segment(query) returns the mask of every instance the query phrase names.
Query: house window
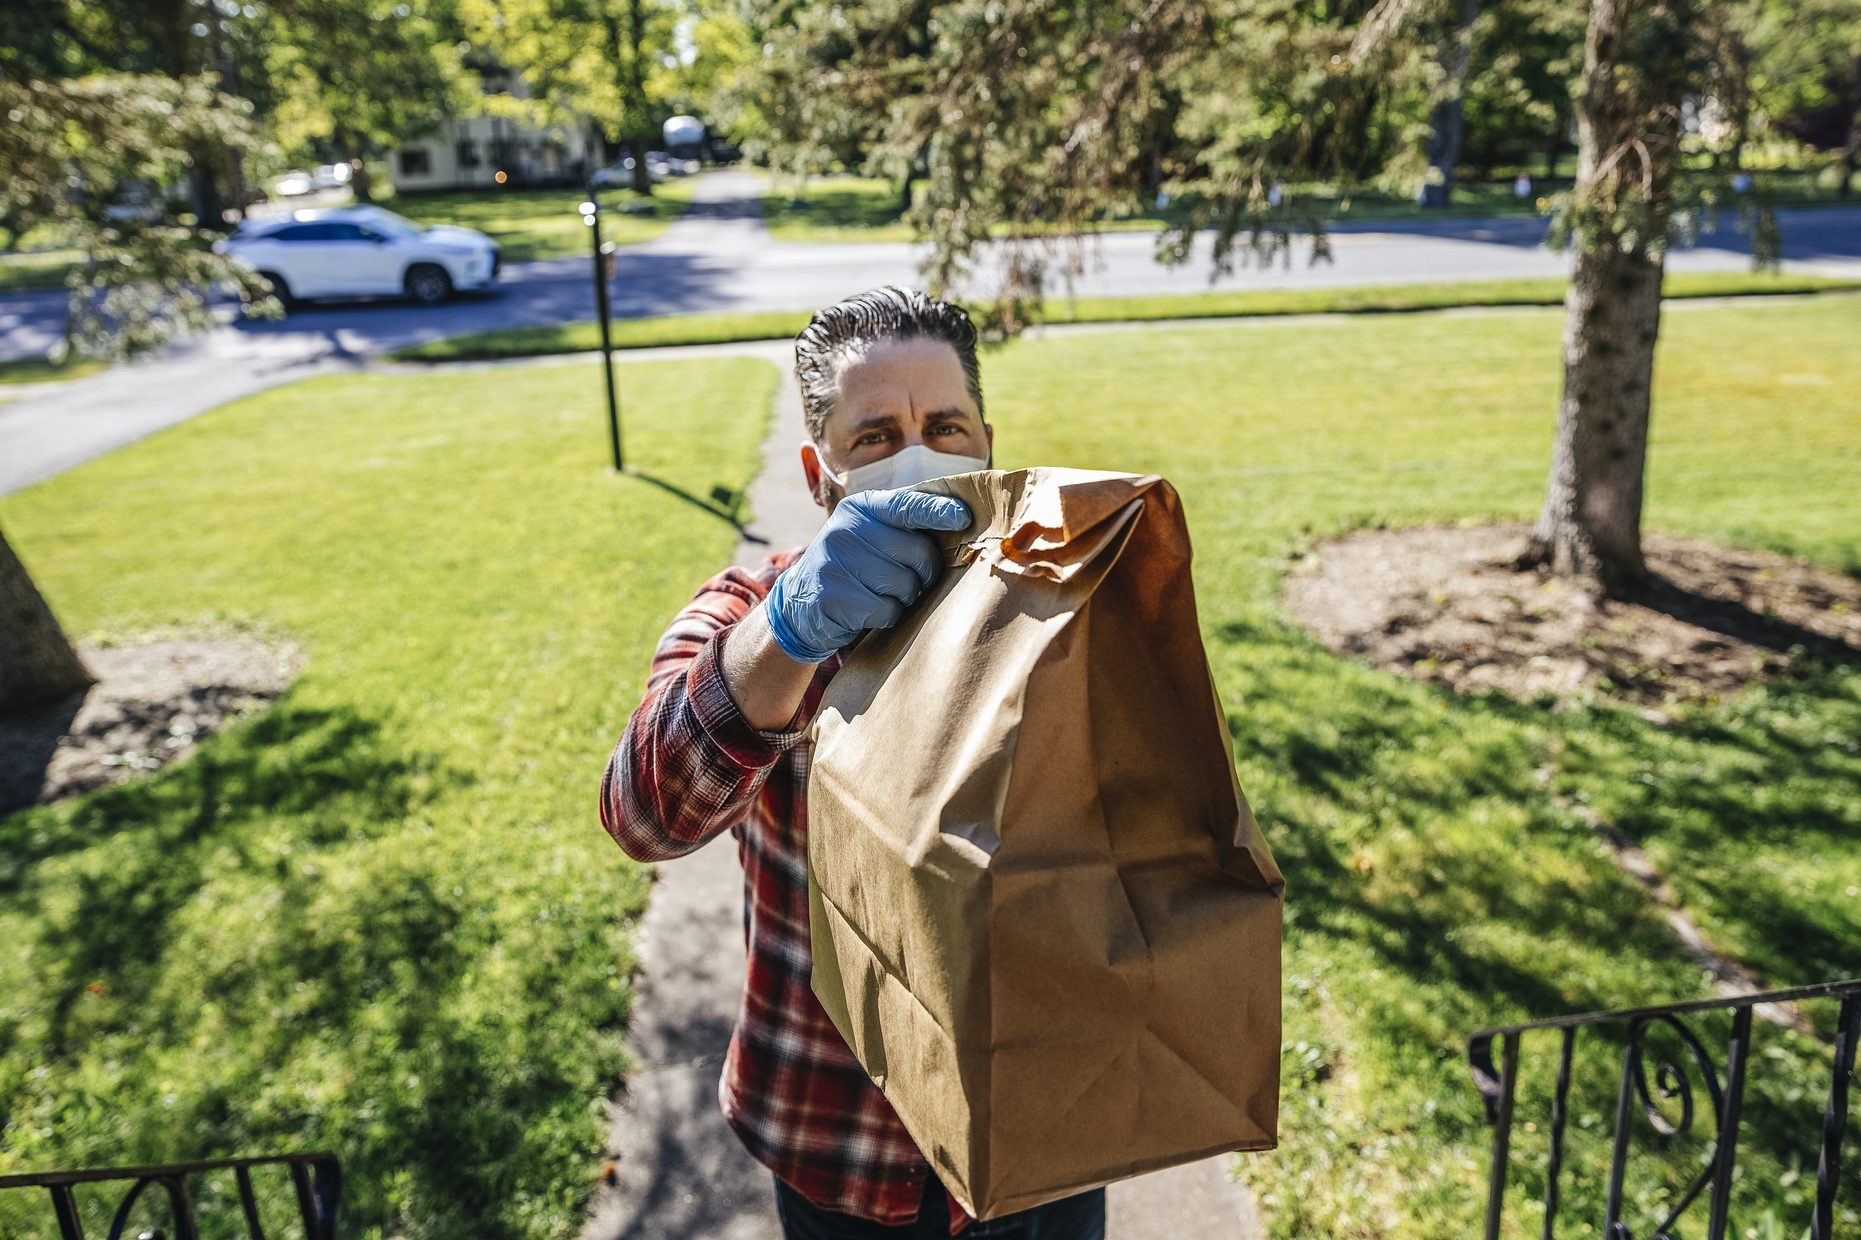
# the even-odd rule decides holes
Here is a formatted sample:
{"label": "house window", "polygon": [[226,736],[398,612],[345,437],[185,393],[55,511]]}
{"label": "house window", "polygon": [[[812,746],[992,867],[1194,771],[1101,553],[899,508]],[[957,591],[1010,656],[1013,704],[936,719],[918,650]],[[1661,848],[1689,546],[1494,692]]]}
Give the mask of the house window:
{"label": "house window", "polygon": [[469,138],[462,138],[456,142],[456,158],[460,168],[476,168],[480,162],[477,145],[475,141]]}
{"label": "house window", "polygon": [[407,176],[415,176],[430,175],[431,171],[430,153],[425,148],[402,148],[397,154],[401,174]]}

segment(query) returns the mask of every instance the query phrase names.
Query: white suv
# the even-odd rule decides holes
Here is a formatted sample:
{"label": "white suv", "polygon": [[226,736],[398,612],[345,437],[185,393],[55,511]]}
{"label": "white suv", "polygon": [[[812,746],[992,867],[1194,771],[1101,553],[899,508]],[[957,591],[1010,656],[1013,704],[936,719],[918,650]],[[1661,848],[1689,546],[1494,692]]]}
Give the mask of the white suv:
{"label": "white suv", "polygon": [[406,295],[427,306],[444,301],[455,292],[487,288],[496,283],[501,265],[499,249],[489,236],[475,230],[447,225],[423,226],[378,206],[358,206],[300,211],[275,219],[248,222],[240,231],[215,245],[215,250],[246,263],[268,279],[286,305],[318,297]]}

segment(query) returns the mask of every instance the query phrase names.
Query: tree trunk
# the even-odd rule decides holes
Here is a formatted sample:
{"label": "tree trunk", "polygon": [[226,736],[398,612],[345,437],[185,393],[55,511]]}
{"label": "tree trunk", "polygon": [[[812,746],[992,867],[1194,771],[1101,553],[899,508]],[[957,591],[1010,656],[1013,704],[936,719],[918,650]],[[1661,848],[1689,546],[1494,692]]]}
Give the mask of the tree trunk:
{"label": "tree trunk", "polygon": [[653,188],[645,160],[646,139],[641,135],[647,120],[642,63],[645,19],[641,0],[628,0],[627,56],[624,61],[623,106],[629,119],[629,127],[634,132],[633,147],[634,154],[633,189],[642,195],[652,196]]}
{"label": "tree trunk", "polygon": [[225,201],[218,182],[219,153],[205,145],[195,145],[189,150],[190,164],[187,175],[191,208],[199,228],[224,229]]}
{"label": "tree trunk", "polygon": [[1849,124],[1840,167],[1839,197],[1848,198],[1852,191],[1852,182],[1861,159],[1861,56],[1857,56],[1854,68],[1855,80],[1851,95]]}
{"label": "tree trunk", "polygon": [[[1516,566],[1587,578],[1606,596],[1628,597],[1647,579],[1640,529],[1654,353],[1660,323],[1663,259],[1681,103],[1687,88],[1685,36],[1692,30],[1690,0],[1593,0],[1586,45],[1584,85],[1577,101],[1579,136],[1576,208],[1583,214],[1575,267],[1565,303],[1564,382],[1546,499]],[[1639,51],[1647,62],[1627,61]]]}
{"label": "tree trunk", "polygon": [[644,138],[634,135],[627,139],[626,146],[633,160],[632,179],[632,189],[638,194],[650,196],[653,191],[646,160],[647,143]]}
{"label": "tree trunk", "polygon": [[1603,248],[1580,252],[1565,302],[1564,380],[1547,495],[1518,567],[1547,567],[1554,575],[1590,577],[1610,596],[1625,596],[1646,577],[1640,534],[1653,355],[1660,320],[1662,263],[1643,254]]}
{"label": "tree trunk", "polygon": [[25,568],[0,533],[0,717],[85,689],[96,681],[78,657]]}
{"label": "tree trunk", "polygon": [[1464,126],[1464,94],[1471,49],[1471,28],[1479,12],[1480,0],[1459,0],[1457,20],[1443,58],[1445,96],[1435,105],[1431,115],[1431,136],[1427,152],[1431,175],[1423,191],[1422,206],[1432,208],[1447,207],[1451,201],[1455,168],[1462,145]]}
{"label": "tree trunk", "polygon": [[358,203],[372,202],[372,179],[368,169],[364,144],[361,138],[344,129],[338,129],[332,136],[341,155],[347,158],[351,166],[350,190]]}

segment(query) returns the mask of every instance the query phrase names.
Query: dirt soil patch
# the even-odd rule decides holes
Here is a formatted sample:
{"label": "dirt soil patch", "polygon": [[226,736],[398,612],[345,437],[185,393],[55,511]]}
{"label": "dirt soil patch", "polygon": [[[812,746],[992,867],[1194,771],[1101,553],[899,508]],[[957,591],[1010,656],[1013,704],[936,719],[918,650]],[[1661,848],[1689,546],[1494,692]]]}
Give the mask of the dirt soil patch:
{"label": "dirt soil patch", "polygon": [[1283,585],[1282,606],[1335,651],[1464,692],[1495,688],[1526,700],[1567,699],[1591,693],[1632,701],[1654,718],[1678,703],[1724,699],[1759,679],[1785,673],[1803,659],[1861,659],[1861,580],[1770,552],[1746,550],[1652,532],[1644,533],[1644,552],[1654,583],[1632,602],[1593,598],[1573,581],[1511,568],[1530,528],[1525,522],[1464,527],[1436,525],[1361,530],[1318,544],[1296,560]]}
{"label": "dirt soil patch", "polygon": [[81,692],[0,721],[0,815],[124,781],[137,772],[157,769],[184,756],[205,737],[268,704],[287,689],[305,662],[301,649],[293,644],[266,642],[245,633],[207,636],[170,636],[78,646],[77,651],[99,683]]}

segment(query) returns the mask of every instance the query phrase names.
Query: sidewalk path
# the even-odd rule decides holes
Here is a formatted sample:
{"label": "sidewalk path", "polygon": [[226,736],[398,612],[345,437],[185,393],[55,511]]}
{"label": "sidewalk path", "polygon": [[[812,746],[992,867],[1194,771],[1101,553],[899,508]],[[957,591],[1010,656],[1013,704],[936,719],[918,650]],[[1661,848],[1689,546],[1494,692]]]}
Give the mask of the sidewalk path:
{"label": "sidewalk path", "polygon": [[[637,1066],[613,1106],[609,1154],[616,1166],[615,1179],[598,1192],[581,1240],[779,1240],[770,1174],[747,1153],[718,1110],[717,1085],[744,983],[743,876],[732,843],[726,836],[658,868],[638,944],[640,971],[628,1037]],[[1227,1177],[1227,1156],[1123,1181],[1108,1188],[1108,1240],[1256,1240],[1264,1236],[1247,1190]],[[751,533],[768,541],[740,543],[735,562],[755,566],[767,551],[805,543],[822,517],[803,487],[795,449],[806,435],[787,342],[735,349],[770,357],[783,371],[771,430],[763,446],[763,468],[750,490]]]}

